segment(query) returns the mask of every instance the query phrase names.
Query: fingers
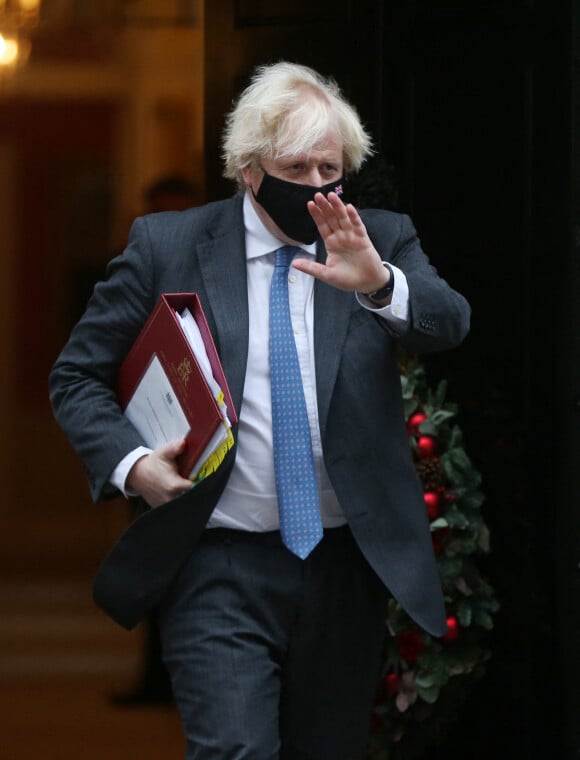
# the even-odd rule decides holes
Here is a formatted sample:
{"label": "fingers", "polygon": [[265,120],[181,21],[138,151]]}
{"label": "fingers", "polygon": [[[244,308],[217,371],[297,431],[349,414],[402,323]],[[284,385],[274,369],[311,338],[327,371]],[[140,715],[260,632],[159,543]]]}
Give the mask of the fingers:
{"label": "fingers", "polygon": [[134,464],[129,473],[126,481],[130,489],[140,494],[147,502],[152,507],[158,506],[177,497],[191,489],[192,485],[190,481],[179,474],[176,459],[183,450],[185,445],[184,440],[177,440],[160,447],[140,459]]}
{"label": "fingers", "polygon": [[327,266],[309,259],[297,257],[292,261],[292,267],[314,277],[323,281],[329,281],[327,273]]}
{"label": "fingers", "polygon": [[328,225],[332,228],[340,228],[341,222],[346,223],[348,219],[345,207],[339,197],[334,192],[325,197],[322,193],[317,193],[312,201],[308,203],[309,210],[315,220]]}
{"label": "fingers", "polygon": [[185,447],[185,439],[176,439],[158,448],[156,453],[163,459],[169,461],[175,460],[183,451]]}
{"label": "fingers", "polygon": [[329,193],[327,197],[321,193],[317,193],[312,201],[308,202],[308,208],[322,236],[327,238],[330,234],[340,232],[361,234],[364,226],[353,204],[344,204],[336,193]]}
{"label": "fingers", "polygon": [[173,497],[190,488],[191,484],[189,480],[185,479],[179,474],[177,460],[179,456],[184,450],[186,444],[184,439],[179,439],[170,442],[160,447],[155,451],[151,455],[155,463],[156,476],[161,478],[165,488],[171,493]]}

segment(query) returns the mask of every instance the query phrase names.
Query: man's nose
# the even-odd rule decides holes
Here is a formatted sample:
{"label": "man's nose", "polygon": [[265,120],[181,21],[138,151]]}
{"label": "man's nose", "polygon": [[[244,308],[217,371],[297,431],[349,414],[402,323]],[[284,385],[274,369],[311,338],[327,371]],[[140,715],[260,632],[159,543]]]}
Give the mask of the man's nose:
{"label": "man's nose", "polygon": [[320,171],[317,167],[313,167],[309,169],[307,177],[306,184],[315,187],[322,187],[325,183]]}

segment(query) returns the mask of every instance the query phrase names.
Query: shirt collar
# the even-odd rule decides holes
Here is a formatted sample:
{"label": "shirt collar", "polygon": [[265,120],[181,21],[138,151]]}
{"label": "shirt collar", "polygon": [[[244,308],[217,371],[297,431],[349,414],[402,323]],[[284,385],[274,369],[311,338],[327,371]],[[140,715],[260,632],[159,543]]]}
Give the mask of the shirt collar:
{"label": "shirt collar", "polygon": [[[243,201],[243,209],[246,243],[246,256],[247,260],[259,257],[270,253],[281,247],[284,243],[274,236],[264,225],[257,213],[247,192],[245,193]],[[304,252],[315,256],[316,252],[316,242],[309,245],[300,243],[300,247]]]}

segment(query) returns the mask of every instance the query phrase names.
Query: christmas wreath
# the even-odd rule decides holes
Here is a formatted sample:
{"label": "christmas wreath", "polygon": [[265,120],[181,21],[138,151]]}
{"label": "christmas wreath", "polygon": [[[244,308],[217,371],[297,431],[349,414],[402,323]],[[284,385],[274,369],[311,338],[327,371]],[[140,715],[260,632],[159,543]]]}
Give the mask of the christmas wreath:
{"label": "christmas wreath", "polygon": [[428,387],[425,370],[416,359],[408,359],[401,366],[401,381],[409,439],[421,483],[443,587],[447,614],[447,633],[441,638],[435,638],[420,630],[395,601],[391,601],[387,622],[386,650],[373,712],[367,760],[401,760],[418,756],[424,749],[440,740],[457,715],[464,699],[475,679],[482,674],[490,653],[485,645],[485,635],[493,626],[493,616],[499,607],[492,588],[479,572],[476,561],[477,556],[489,552],[489,533],[480,510],[485,499],[480,489],[482,479],[464,450],[461,430],[453,421],[457,413],[457,407],[445,399],[447,382],[441,381],[434,392]]}

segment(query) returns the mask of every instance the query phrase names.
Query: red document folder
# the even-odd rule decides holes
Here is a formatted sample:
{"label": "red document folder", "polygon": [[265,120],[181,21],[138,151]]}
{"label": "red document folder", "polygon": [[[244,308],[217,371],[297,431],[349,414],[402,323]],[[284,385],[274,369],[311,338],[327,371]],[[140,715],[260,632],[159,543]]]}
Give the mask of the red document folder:
{"label": "red document folder", "polygon": [[158,360],[187,419],[189,430],[185,436],[186,448],[177,461],[181,476],[190,478],[192,471],[219,426],[223,424],[223,414],[204,376],[176,313],[189,308],[199,328],[215,379],[221,388],[227,408],[227,417],[233,426],[238,420],[235,409],[211,333],[197,294],[193,293],[162,294],[120,369],[116,389],[121,406],[125,410],[154,359]]}

